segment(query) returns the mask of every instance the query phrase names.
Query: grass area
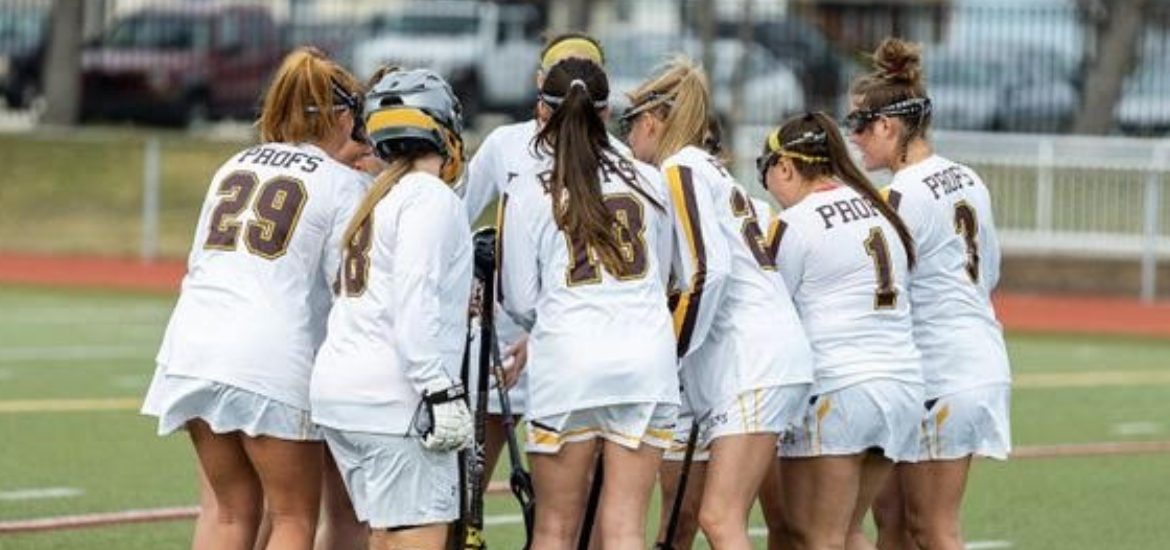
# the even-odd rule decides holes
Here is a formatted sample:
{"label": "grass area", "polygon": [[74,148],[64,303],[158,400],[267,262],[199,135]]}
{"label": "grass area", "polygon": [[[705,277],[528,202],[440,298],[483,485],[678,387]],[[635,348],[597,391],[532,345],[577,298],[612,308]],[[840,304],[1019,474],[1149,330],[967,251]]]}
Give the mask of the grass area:
{"label": "grass area", "polygon": [[[153,357],[174,300],[174,296],[49,290],[26,287],[0,287],[0,437],[6,451],[0,454],[0,492],[47,487],[73,487],[84,492],[74,497],[0,501],[0,520],[193,504],[196,498],[191,451],[183,435],[157,438],[152,421],[129,410],[81,412],[3,412],[3,404],[16,400],[141,398],[153,370]],[[1170,529],[1159,519],[1170,513],[1165,480],[1170,468],[1170,455],[1020,460],[1005,463],[979,462],[974,471],[964,516],[968,541],[1009,541],[1014,549],[1156,549],[1170,537]],[[1131,384],[1091,387],[1018,387],[1014,394],[1013,425],[1016,445],[1170,439],[1170,383],[1136,380]],[[1149,339],[1065,337],[1011,334],[1009,347],[1016,375],[1080,375],[1098,372],[1155,373],[1170,370],[1170,341]],[[137,549],[185,547],[190,538],[191,524],[184,521],[0,537],[0,549],[101,548]],[[518,548],[522,535],[520,525],[506,523],[488,529],[493,548]],[[487,515],[505,519],[518,513],[509,496],[492,496],[487,502]],[[1118,430],[1121,425],[1146,426],[1143,430]]]}
{"label": "grass area", "polygon": [[[159,248],[163,257],[180,258],[187,254],[197,215],[211,175],[225,159],[245,144],[209,140],[174,131],[158,131],[152,134],[134,130],[84,129],[76,133],[0,134],[0,236],[0,249],[13,251],[62,252],[114,255],[135,255],[140,248],[144,143],[149,134],[161,139],[161,188],[159,218]],[[1057,230],[1084,230],[1141,234],[1143,221],[1132,209],[1144,201],[1145,172],[1055,168],[1052,227]],[[1006,230],[1036,228],[1036,169],[996,165],[974,165],[991,189],[999,228]],[[1160,207],[1161,234],[1170,234],[1170,193],[1164,193]],[[755,177],[749,165],[738,171],[746,183]]]}

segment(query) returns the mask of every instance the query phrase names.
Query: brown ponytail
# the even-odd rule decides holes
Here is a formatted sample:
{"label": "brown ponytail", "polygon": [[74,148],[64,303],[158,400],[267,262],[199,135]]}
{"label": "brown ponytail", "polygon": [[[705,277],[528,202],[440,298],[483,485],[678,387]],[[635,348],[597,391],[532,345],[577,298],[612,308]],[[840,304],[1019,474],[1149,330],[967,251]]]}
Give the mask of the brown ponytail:
{"label": "brown ponytail", "polygon": [[[922,48],[920,44],[890,37],[883,40],[871,56],[874,71],[855,79],[850,88],[850,95],[856,99],[859,109],[867,111],[877,111],[885,107],[909,100],[928,97],[923,79],[924,73],[922,66]],[[905,126],[899,138],[900,156],[904,159],[907,146],[915,138],[925,138],[931,122],[929,109],[919,114],[912,114],[900,117]]]}
{"label": "brown ponytail", "polygon": [[829,177],[838,179],[869,201],[894,228],[901,240],[911,269],[916,265],[916,256],[913,238],[907,226],[894,209],[885,201],[872,183],[854,162],[835,122],[823,112],[817,112],[791,118],[784,122],[778,131],[778,141],[785,151],[796,154],[789,157],[798,173],[807,181]]}
{"label": "brown ponytail", "polygon": [[262,110],[257,124],[262,140],[266,142],[300,143],[323,141],[339,123],[340,111],[334,108],[338,105],[334,88],[338,87],[347,94],[360,96],[363,87],[351,74],[331,60],[320,50],[310,47],[302,47],[288,54],[282,62],[265,94]]}
{"label": "brown ponytail", "polygon": [[608,79],[601,67],[590,60],[573,57],[557,62],[548,70],[541,92],[541,100],[552,109],[552,115],[536,136],[536,148],[554,159],[548,186],[558,227],[575,241],[584,242],[597,253],[607,271],[618,277],[627,275],[628,264],[624,262],[621,246],[614,231],[616,217],[605,205],[600,176],[602,170],[616,174],[635,191],[657,207],[662,206],[641,189],[632,170],[619,170],[612,159],[621,157],[611,145],[600,111],[606,107],[609,93]]}

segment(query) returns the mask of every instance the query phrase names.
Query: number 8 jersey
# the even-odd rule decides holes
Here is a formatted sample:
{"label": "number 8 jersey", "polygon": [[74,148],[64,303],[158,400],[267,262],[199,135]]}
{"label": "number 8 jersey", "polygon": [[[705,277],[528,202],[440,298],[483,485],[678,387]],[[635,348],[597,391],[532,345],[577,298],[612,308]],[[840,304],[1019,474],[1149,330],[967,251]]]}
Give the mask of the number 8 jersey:
{"label": "number 8 jersey", "polygon": [[980,386],[1010,383],[1010,369],[1000,325],[996,319],[989,296],[999,277],[1000,253],[988,189],[970,168],[936,155],[897,172],[887,191],[887,199],[907,224],[917,244],[918,264],[909,284],[914,322],[914,335],[922,357],[928,399]]}
{"label": "number 8 jersey", "polygon": [[202,207],[180,295],[156,359],[167,374],[199,378],[238,387],[302,409],[308,409],[308,383],[315,352],[322,341],[331,300],[331,285],[338,268],[343,232],[365,189],[367,177],[331,159],[324,151],[310,144],[295,145],[272,143],[252,147],[233,156],[215,174]]}
{"label": "number 8 jersey", "polygon": [[554,218],[553,203],[543,182],[550,174],[522,175],[510,186],[501,203],[499,301],[520,325],[529,331],[529,418],[539,418],[590,408],[621,404],[679,402],[673,329],[665,292],[673,251],[669,201],[660,178],[651,167],[612,155],[610,159],[625,178],[634,179],[662,208],[656,207],[615,173],[601,173],[601,186],[605,203],[617,220],[615,230],[631,274],[621,278],[614,277],[583,243],[576,243],[560,230]]}

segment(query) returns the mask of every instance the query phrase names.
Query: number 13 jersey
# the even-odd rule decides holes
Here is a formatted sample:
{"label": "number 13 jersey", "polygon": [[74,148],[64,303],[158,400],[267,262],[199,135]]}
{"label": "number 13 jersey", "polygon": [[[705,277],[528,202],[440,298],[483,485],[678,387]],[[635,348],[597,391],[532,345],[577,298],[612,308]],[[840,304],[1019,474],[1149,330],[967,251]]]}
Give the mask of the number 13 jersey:
{"label": "number 13 jersey", "polygon": [[193,377],[235,386],[305,410],[309,408],[308,383],[315,353],[324,336],[331,299],[331,285],[338,269],[342,234],[365,189],[367,179],[361,174],[331,159],[324,151],[312,145],[268,143],[237,153],[218,170],[205,197],[178,302],[170,320],[156,361],[168,374]]}
{"label": "number 13 jersey", "polygon": [[539,418],[589,408],[620,404],[679,402],[673,329],[665,289],[673,253],[672,229],[669,202],[659,176],[651,167],[617,156],[608,158],[626,178],[636,178],[642,190],[663,208],[654,205],[612,171],[600,174],[605,203],[617,220],[616,234],[631,274],[619,279],[607,271],[601,261],[588,251],[584,243],[575,243],[559,229],[553,214],[553,200],[543,183],[551,174],[524,175],[508,188],[502,202],[499,299],[505,310],[529,332],[529,418]]}

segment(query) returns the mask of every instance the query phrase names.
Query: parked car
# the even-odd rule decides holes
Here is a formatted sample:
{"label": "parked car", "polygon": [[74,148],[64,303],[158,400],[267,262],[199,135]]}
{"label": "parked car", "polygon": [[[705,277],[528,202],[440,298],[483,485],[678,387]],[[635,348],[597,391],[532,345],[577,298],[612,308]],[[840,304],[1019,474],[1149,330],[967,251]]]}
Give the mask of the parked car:
{"label": "parked car", "polygon": [[99,39],[88,44],[83,53],[82,118],[125,118],[173,124],[188,124],[221,117],[250,118],[257,114],[261,94],[283,54],[280,37],[269,9],[260,6],[207,4],[178,4],[144,9],[117,20]]}
{"label": "parked car", "polygon": [[[797,78],[804,86],[805,100],[812,108],[832,111],[835,106],[836,99],[844,90],[848,82],[846,70],[850,62],[836,52],[825,37],[811,22],[795,17],[764,19],[752,24],[752,38],[796,73]],[[722,21],[717,27],[718,36],[726,38],[737,38],[740,30],[738,21]]]}
{"label": "parked car", "polygon": [[[610,76],[611,102],[619,106],[629,103],[625,95],[652,75],[654,71],[676,53],[684,54],[699,62],[702,57],[702,45],[697,39],[672,34],[625,33],[602,37],[607,56],[607,71]],[[789,115],[803,110],[805,105],[803,90],[794,72],[757,43],[751,42],[748,48],[742,108],[743,121],[748,124],[761,125],[773,125]],[[733,98],[733,79],[736,66],[743,51],[743,42],[731,39],[718,39],[713,44],[713,67],[708,69],[716,112],[725,121],[730,120]]]}
{"label": "parked car", "polygon": [[925,76],[933,105],[933,126],[943,129],[988,131],[995,127],[998,106],[1002,102],[1007,75],[1005,62],[995,57],[978,55],[972,52],[952,50],[931,51],[925,58]]}
{"label": "parked car", "polygon": [[399,11],[392,13],[373,25],[372,38],[360,41],[353,46],[354,69],[361,78],[367,77],[383,64],[431,68],[450,82],[463,103],[465,116],[472,117],[482,109],[527,114],[531,112],[535,96],[534,81],[541,44],[537,35],[539,14],[532,6],[445,0],[409,3]]}
{"label": "parked car", "polygon": [[16,7],[0,9],[0,93],[9,107],[21,109],[30,107],[36,98],[41,96],[43,88],[43,64],[48,32],[48,14],[46,9]]}
{"label": "parked car", "polygon": [[1147,58],[1128,76],[1123,85],[1121,96],[1114,112],[1118,127],[1123,133],[1144,136],[1162,136],[1170,133],[1170,64],[1163,58]]}
{"label": "parked car", "polygon": [[1073,60],[1055,50],[1038,46],[1021,46],[1013,49],[1013,53],[1007,63],[1008,75],[1002,100],[997,111],[995,129],[1025,133],[1058,133],[1067,131],[1072,125],[1081,102],[1081,74]]}

